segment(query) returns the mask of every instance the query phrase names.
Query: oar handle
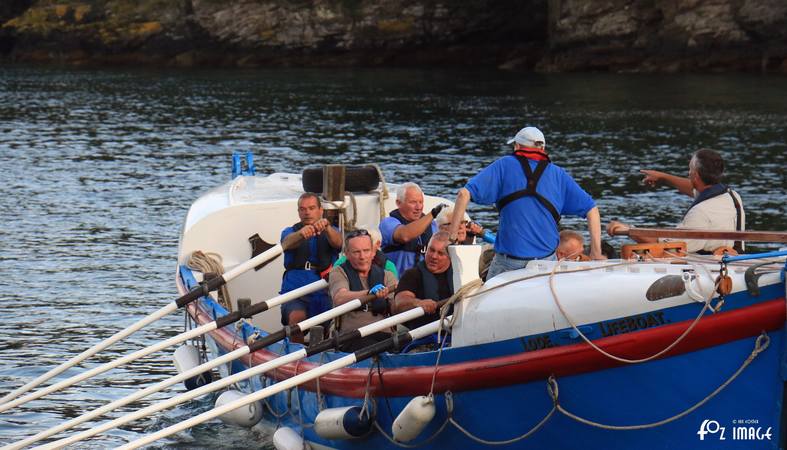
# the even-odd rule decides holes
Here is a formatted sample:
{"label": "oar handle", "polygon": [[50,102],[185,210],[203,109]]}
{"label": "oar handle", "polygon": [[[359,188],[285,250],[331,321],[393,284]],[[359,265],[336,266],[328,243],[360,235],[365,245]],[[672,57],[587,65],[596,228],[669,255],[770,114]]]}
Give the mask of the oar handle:
{"label": "oar handle", "polygon": [[[369,293],[361,297],[359,297],[359,299],[362,303],[362,305],[366,304],[376,299],[377,298],[376,294]],[[394,284],[384,287],[389,290],[389,295],[396,289],[397,285],[398,284]]]}

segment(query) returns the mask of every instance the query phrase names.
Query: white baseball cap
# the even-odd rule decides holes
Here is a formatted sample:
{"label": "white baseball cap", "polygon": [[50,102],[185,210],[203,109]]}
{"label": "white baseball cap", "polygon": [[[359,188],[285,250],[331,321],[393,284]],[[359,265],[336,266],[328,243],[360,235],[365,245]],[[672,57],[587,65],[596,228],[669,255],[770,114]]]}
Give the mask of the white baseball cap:
{"label": "white baseball cap", "polygon": [[526,147],[545,147],[545,139],[543,134],[537,127],[525,127],[518,132],[515,137],[507,141],[509,145],[515,142]]}

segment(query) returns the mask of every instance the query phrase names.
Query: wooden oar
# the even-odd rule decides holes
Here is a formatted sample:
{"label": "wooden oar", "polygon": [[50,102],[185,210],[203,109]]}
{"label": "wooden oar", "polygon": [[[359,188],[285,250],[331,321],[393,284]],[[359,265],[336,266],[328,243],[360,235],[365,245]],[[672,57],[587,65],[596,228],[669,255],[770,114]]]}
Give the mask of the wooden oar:
{"label": "wooden oar", "polygon": [[143,437],[118,448],[120,450],[128,450],[135,449],[199,424],[251,403],[262,400],[279,393],[325,375],[336,370],[343,368],[388,350],[402,347],[412,341],[436,333],[439,328],[439,320],[411,331],[401,333],[384,341],[376,343],[343,357],[277,383],[222,406],[208,411],[192,418]]}
{"label": "wooden oar", "polygon": [[753,242],[766,242],[783,243],[787,242],[787,232],[753,231],[726,231],[668,228],[631,228],[627,230],[619,230],[614,233],[615,235],[628,236],[633,239],[640,238],[660,238],[683,239],[733,240]]}
{"label": "wooden oar", "polygon": [[[202,335],[211,331],[222,328],[242,318],[250,318],[271,308],[327,287],[327,282],[321,279],[302,287],[265,301],[255,304],[248,308],[230,313],[217,319],[217,320],[180,334],[174,337],[143,349],[119,359],[105,364],[33,393],[0,406],[1,412],[56,391],[70,386],[76,383],[152,353]],[[202,373],[202,371],[183,378],[187,379]],[[32,442],[49,436],[40,436]],[[60,431],[54,431],[50,435]]]}
{"label": "wooden oar", "polygon": [[224,273],[224,274],[203,282],[179,298],[132,325],[40,376],[23,386],[12,391],[0,399],[0,404],[4,404],[79,363],[102,350],[121,340],[147,325],[169,314],[216,289],[259,264],[272,259],[282,253],[283,249],[279,243],[268,250]]}
{"label": "wooden oar", "polygon": [[[185,392],[165,401],[160,402],[72,436],[35,448],[38,449],[55,449],[78,442],[103,432],[150,415],[161,410],[173,407],[184,402],[296,361],[334,348],[358,338],[362,338],[424,315],[424,309],[415,308],[351,331],[340,334],[337,338],[325,340],[313,346],[288,354],[193,390]],[[256,341],[248,346],[208,362],[188,372],[198,374],[262,348],[257,343],[262,341]],[[360,300],[354,300],[311,319],[312,326],[360,307]],[[108,406],[100,409],[80,417],[69,422],[70,427],[105,413]],[[32,442],[37,436],[13,444],[9,449],[19,449]],[[161,389],[154,389],[157,385],[143,390],[148,395]],[[185,378],[185,373],[172,378],[177,382]],[[310,327],[308,323],[301,322],[304,331]],[[117,408],[124,399],[113,403]],[[128,404],[133,399],[122,403]],[[136,394],[132,397],[140,398]]]}

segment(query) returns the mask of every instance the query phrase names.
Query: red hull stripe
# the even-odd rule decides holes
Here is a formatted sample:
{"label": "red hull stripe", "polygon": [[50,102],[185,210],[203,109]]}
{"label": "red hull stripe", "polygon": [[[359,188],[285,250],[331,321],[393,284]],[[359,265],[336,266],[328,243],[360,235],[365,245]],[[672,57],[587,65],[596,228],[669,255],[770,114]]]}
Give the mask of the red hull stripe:
{"label": "red hull stripe", "polygon": [[[564,376],[595,371],[622,365],[583,343],[440,366],[436,379],[435,391],[439,393],[448,390],[455,392],[500,387],[546,379],[549,375]],[[786,317],[785,299],[781,298],[747,307],[703,317],[686,338],[665,356],[671,356],[698,350],[758,335],[764,330],[771,331],[784,326]],[[667,347],[691,324],[690,320],[649,329],[598,339],[593,342],[611,354],[629,359],[645,358]],[[432,366],[382,369],[384,394],[388,396],[410,396],[423,395],[429,391],[434,370]],[[368,368],[346,368],[320,377],[320,392],[346,397],[363,398]],[[312,369],[315,364],[306,361],[283,366],[269,375],[278,381]],[[240,346],[231,326],[210,333],[220,346],[229,351]],[[281,355],[262,349],[251,356],[254,365],[264,363]],[[188,307],[199,323],[206,323],[214,320],[208,312],[193,304]],[[374,375],[370,386],[374,395],[382,395],[379,378]],[[303,385],[305,389],[316,391],[316,382]]]}

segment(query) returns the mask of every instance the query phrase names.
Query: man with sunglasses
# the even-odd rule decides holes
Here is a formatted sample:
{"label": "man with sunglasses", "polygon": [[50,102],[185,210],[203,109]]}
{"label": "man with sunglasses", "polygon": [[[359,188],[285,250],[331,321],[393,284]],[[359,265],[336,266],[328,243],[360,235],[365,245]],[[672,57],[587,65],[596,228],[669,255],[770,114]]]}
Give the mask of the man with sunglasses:
{"label": "man with sunglasses", "polygon": [[[288,248],[300,241],[299,245],[289,250],[284,251],[284,272],[280,294],[285,293],[319,280],[322,272],[327,270],[336,259],[342,244],[341,233],[324,218],[320,198],[314,193],[304,193],[297,199],[299,222],[283,230],[281,234],[282,247]],[[331,308],[331,301],[324,289],[283,304],[281,308],[282,317],[281,321],[283,325],[292,325],[325,311]],[[302,336],[294,336],[293,341],[302,341]]]}
{"label": "man with sunglasses", "polygon": [[[395,286],[396,280],[395,275],[372,263],[375,253],[371,237],[366,229],[360,229],[348,233],[345,240],[345,252],[347,259],[343,264],[335,266],[330,272],[329,281],[329,290],[334,306],[338,306],[371,293],[375,295],[375,299],[365,305],[360,309],[342,315],[336,322],[336,327],[339,332],[354,330],[387,317],[390,313],[390,303],[393,290],[388,288]],[[384,340],[391,337],[391,330],[386,330],[354,341],[342,347],[343,351],[355,351],[372,343]]]}

